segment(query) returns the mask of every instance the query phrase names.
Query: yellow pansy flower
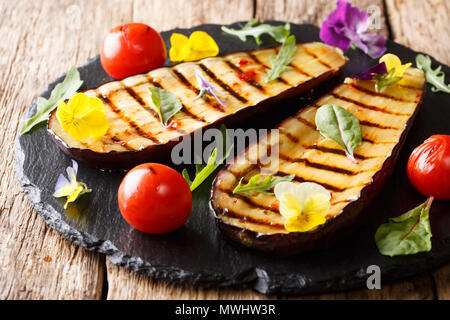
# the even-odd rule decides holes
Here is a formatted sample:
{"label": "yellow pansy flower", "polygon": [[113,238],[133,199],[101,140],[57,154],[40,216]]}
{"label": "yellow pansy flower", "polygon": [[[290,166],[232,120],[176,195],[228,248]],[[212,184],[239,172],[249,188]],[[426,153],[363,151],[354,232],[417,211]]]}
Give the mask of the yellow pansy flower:
{"label": "yellow pansy flower", "polygon": [[410,67],[413,63],[407,63],[403,65],[402,64],[401,60],[396,55],[389,53],[384,55],[379,59],[379,63],[385,62],[386,68],[388,72],[393,68],[395,68],[395,71],[393,76],[398,77],[402,77],[406,69]]}
{"label": "yellow pansy flower", "polygon": [[281,215],[286,218],[285,223],[286,230],[293,232],[306,232],[326,222],[325,215],[329,212],[331,195],[325,188],[318,184],[309,182],[302,183],[282,182],[275,186],[274,192],[276,197],[279,201],[279,210]]}
{"label": "yellow pansy flower", "polygon": [[56,115],[64,131],[66,131],[72,137],[78,140],[90,137],[100,137],[106,134],[109,126],[108,120],[107,120],[105,107],[102,101],[96,97],[90,97],[82,93],[78,93],[71,98],[70,98],[67,104],[59,100]]}
{"label": "yellow pansy flower", "polygon": [[76,161],[72,160],[72,167],[68,167],[66,170],[68,178],[68,180],[62,173],[58,178],[53,196],[58,198],[61,197],[67,197],[66,204],[65,202],[64,208],[67,209],[68,204],[75,201],[80,196],[84,194],[93,191],[88,188],[86,184],[81,182],[78,182],[76,177],[78,169],[78,165]]}
{"label": "yellow pansy flower", "polygon": [[182,61],[192,61],[199,60],[203,58],[214,56],[218,55],[219,51],[218,45],[212,37],[203,31],[196,31],[191,34],[189,38],[183,34],[175,33],[172,34],[170,40],[171,44],[171,48],[169,52],[170,59],[175,62]]}

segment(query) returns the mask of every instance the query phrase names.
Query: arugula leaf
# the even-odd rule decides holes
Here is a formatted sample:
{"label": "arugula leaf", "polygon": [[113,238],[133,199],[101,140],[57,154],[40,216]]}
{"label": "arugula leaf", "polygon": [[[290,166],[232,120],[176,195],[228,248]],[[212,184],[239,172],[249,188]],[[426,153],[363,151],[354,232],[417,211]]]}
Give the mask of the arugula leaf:
{"label": "arugula leaf", "polygon": [[268,34],[273,37],[276,42],[282,43],[286,40],[290,33],[290,25],[291,24],[287,23],[283,26],[275,26],[267,24],[261,24],[257,26],[253,26],[259,21],[255,19],[252,19],[240,30],[228,28],[224,26],[221,28],[223,32],[236,36],[242,41],[245,42],[248,36],[254,37],[258,45],[262,45],[262,40],[259,38],[264,34]]}
{"label": "arugula leaf", "polygon": [[241,178],[237,186],[233,189],[233,194],[239,193],[243,193],[249,195],[250,195],[249,191],[254,191],[259,192],[265,194],[273,194],[267,190],[270,190],[277,184],[284,181],[292,181],[296,175],[291,175],[282,177],[278,177],[274,178],[270,175],[266,176],[261,182],[259,182],[261,175],[257,174],[251,178],[246,185],[242,185],[242,180],[243,182],[244,177]]}
{"label": "arugula leaf", "polygon": [[196,174],[194,180],[191,181],[187,169],[183,169],[182,174],[190,186],[191,191],[193,191],[205,181],[229,156],[232,150],[233,146],[232,144],[226,149],[228,137],[227,139],[226,128],[223,124],[221,127],[222,136],[224,140],[223,147],[224,145],[224,155],[221,161],[216,161],[217,157],[217,148],[214,148],[205,166],[196,163]]}
{"label": "arugula leaf", "polygon": [[151,97],[153,103],[157,109],[161,123],[165,126],[167,126],[168,122],[172,116],[176,114],[183,107],[181,102],[177,96],[171,92],[157,87],[148,87]]}
{"label": "arugula leaf", "polygon": [[351,113],[339,106],[328,104],[322,106],[318,109],[315,117],[315,121],[317,128],[323,136],[338,143],[341,148],[346,152],[346,154],[353,162],[358,163],[354,157],[353,152],[362,142],[362,135],[359,120]]}
{"label": "arugula leaf", "polygon": [[268,76],[265,82],[269,82],[275,79],[279,78],[282,73],[292,68],[288,66],[293,60],[294,56],[297,49],[296,44],[296,39],[294,35],[290,35],[284,42],[277,56],[270,56],[271,64],[271,69],[266,69]]}
{"label": "arugula leaf", "polygon": [[426,252],[430,251],[432,246],[431,239],[432,235],[429,218],[430,207],[433,200],[431,196],[426,202],[398,217],[389,219],[389,222],[381,225],[377,230],[375,234],[375,238],[376,244],[381,254],[390,256],[414,254],[421,252]]}
{"label": "arugula leaf", "polygon": [[21,134],[30,133],[34,129],[46,123],[50,114],[55,108],[58,101],[66,100],[75,95],[83,83],[80,78],[80,74],[76,67],[72,67],[68,72],[64,80],[56,85],[52,91],[48,100],[42,97],[37,97],[37,107],[35,115],[27,119],[22,120],[20,132]]}
{"label": "arugula leaf", "polygon": [[432,69],[431,64],[431,57],[419,54],[415,58],[417,67],[422,70],[425,74],[427,82],[432,85],[432,91],[435,92],[440,92],[438,91],[444,92],[450,94],[450,84],[445,84],[445,75],[442,70],[441,72],[442,66],[440,66],[434,70]]}

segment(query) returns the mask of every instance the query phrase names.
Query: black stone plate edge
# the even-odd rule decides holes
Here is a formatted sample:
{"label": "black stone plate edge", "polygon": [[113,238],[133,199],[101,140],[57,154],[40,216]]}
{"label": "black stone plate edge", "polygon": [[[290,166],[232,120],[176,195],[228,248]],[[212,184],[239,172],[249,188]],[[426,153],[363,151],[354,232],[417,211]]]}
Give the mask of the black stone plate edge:
{"label": "black stone plate edge", "polygon": [[[40,201],[40,193],[39,188],[31,183],[22,170],[25,158],[19,141],[20,135],[20,128],[15,138],[14,153],[14,167],[19,181],[33,207],[48,225],[70,241],[90,251],[94,251],[104,254],[114,264],[158,280],[165,280],[172,283],[186,284],[203,288],[221,288],[226,287],[249,288],[266,295],[304,295],[318,293],[327,293],[343,291],[364,287],[368,276],[363,267],[356,270],[352,270],[342,277],[346,279],[345,283],[338,280],[329,280],[321,282],[313,282],[306,277],[300,275],[292,276],[292,287],[286,287],[286,274],[280,273],[272,273],[268,275],[265,270],[257,267],[250,268],[238,275],[234,275],[228,279],[219,274],[195,273],[165,265],[153,265],[143,261],[140,257],[127,255],[122,252],[109,240],[102,240],[80,231],[58,218],[60,214],[51,206]],[[417,272],[416,268],[420,263],[397,266],[394,274],[385,268],[382,272],[383,282],[405,279],[415,275],[424,274],[450,261],[450,254],[441,256],[437,259],[430,260],[423,252],[425,267],[421,267],[422,272]],[[66,72],[48,85],[46,90],[38,96],[48,98],[55,85],[63,80],[67,73]],[[178,28],[160,33],[186,32],[211,26],[217,26],[217,24],[204,24],[189,28]],[[418,54],[424,54],[430,56],[432,60],[432,66],[441,65],[445,66],[430,55],[416,51],[388,39],[389,43]],[[36,109],[37,97],[24,114],[23,118],[33,115]],[[78,67],[80,73],[94,61],[100,59],[98,55],[91,58],[84,64]],[[226,26],[235,27],[245,24],[247,21],[240,21]],[[284,21],[265,20],[263,23],[284,24]],[[309,24],[301,25],[318,29],[316,26]]]}

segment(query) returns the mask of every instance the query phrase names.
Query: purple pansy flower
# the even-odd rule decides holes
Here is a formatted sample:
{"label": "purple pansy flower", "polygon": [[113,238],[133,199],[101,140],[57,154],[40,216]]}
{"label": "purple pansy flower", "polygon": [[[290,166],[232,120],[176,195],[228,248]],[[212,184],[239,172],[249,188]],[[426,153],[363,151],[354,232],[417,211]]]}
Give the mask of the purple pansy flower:
{"label": "purple pansy flower", "polygon": [[195,73],[197,80],[199,88],[200,86],[200,91],[197,97],[195,98],[197,99],[203,96],[203,95],[207,93],[214,97],[217,101],[220,104],[224,107],[226,107],[226,104],[215,94],[214,90],[214,86],[208,83],[204,76],[203,76],[199,70],[196,70]]}
{"label": "purple pansy flower", "polygon": [[362,11],[343,0],[338,0],[336,10],[329,15],[322,25],[320,32],[320,38],[327,44],[341,48],[343,51],[347,51],[350,47],[352,43],[371,57],[376,58],[380,57],[386,50],[386,40],[384,35],[366,33],[369,26],[369,18],[366,12]]}
{"label": "purple pansy flower", "polygon": [[378,74],[380,75],[387,74],[387,70],[385,62],[382,62],[370,68],[363,72],[356,75],[355,76],[356,79],[365,80],[370,80],[374,78],[374,75]]}

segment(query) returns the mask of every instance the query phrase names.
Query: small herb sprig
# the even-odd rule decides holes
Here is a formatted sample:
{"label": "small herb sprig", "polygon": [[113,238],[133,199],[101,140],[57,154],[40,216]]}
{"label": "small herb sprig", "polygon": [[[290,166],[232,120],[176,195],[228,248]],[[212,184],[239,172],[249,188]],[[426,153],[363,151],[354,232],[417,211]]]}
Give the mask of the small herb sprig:
{"label": "small herb sprig", "polygon": [[181,102],[177,96],[171,92],[157,87],[149,87],[148,89],[150,93],[151,97],[153,103],[157,109],[160,120],[163,125],[167,127],[169,119],[172,117],[183,107]]}
{"label": "small herb sprig", "polygon": [[223,158],[219,161],[217,161],[217,155],[218,151],[217,148],[214,148],[206,164],[207,165],[197,164],[196,167],[196,172],[194,180],[191,180],[187,171],[187,169],[183,169],[182,174],[190,186],[191,191],[193,191],[205,181],[222,163],[224,163],[230,154],[233,148],[233,144],[228,145],[228,141],[226,132],[226,128],[223,124],[221,127],[222,136],[223,138],[224,154]]}
{"label": "small herb sprig", "polygon": [[340,147],[344,150],[348,158],[353,162],[358,163],[353,154],[354,150],[362,143],[362,134],[359,120],[351,113],[339,106],[328,104],[320,107],[316,112],[315,121],[317,128],[323,136],[338,143]]}
{"label": "small herb sprig", "polygon": [[430,208],[433,201],[433,197],[429,197],[426,202],[411,210],[395,218],[391,218],[388,223],[383,224],[376,230],[375,237],[376,244],[381,254],[391,256],[415,254],[421,252],[426,252],[430,251],[432,246],[431,239],[432,236],[429,217]]}
{"label": "small herb sprig", "polygon": [[253,37],[258,45],[262,45],[262,41],[260,37],[264,34],[269,34],[276,42],[282,43],[286,40],[290,33],[290,25],[291,24],[287,23],[283,26],[275,26],[267,24],[261,24],[257,26],[253,26],[259,21],[255,19],[251,19],[241,30],[236,29],[232,29],[224,26],[221,27],[222,31],[228,34],[238,37],[241,41],[245,42],[248,36]]}
{"label": "small herb sprig", "polygon": [[422,54],[418,54],[415,59],[417,67],[422,70],[425,74],[427,82],[432,85],[432,92],[442,92],[450,94],[450,84],[445,84],[445,73],[441,70],[443,66],[440,66],[434,70],[432,69],[431,64],[431,58]]}
{"label": "small herb sprig", "polygon": [[261,181],[261,174],[257,174],[251,177],[246,185],[242,184],[244,177],[241,178],[237,186],[233,189],[233,194],[244,193],[242,194],[250,195],[249,191],[254,191],[259,192],[265,194],[272,194],[272,192],[269,192],[275,185],[281,182],[286,181],[288,182],[294,179],[295,175],[291,175],[282,177],[277,177],[273,178],[272,175],[268,175]]}
{"label": "small herb sprig", "polygon": [[280,50],[276,56],[270,56],[271,64],[271,69],[266,69],[268,75],[265,82],[269,82],[276,79],[280,77],[282,73],[292,68],[288,65],[293,61],[297,47],[296,46],[296,39],[294,35],[290,35],[284,42]]}
{"label": "small herb sprig", "polygon": [[37,107],[35,115],[22,121],[21,126],[20,133],[23,134],[29,133],[41,126],[47,122],[50,114],[56,107],[58,101],[67,100],[77,93],[83,82],[80,78],[80,74],[76,67],[72,67],[68,72],[64,80],[55,86],[50,95],[49,100],[42,97],[37,97]]}

